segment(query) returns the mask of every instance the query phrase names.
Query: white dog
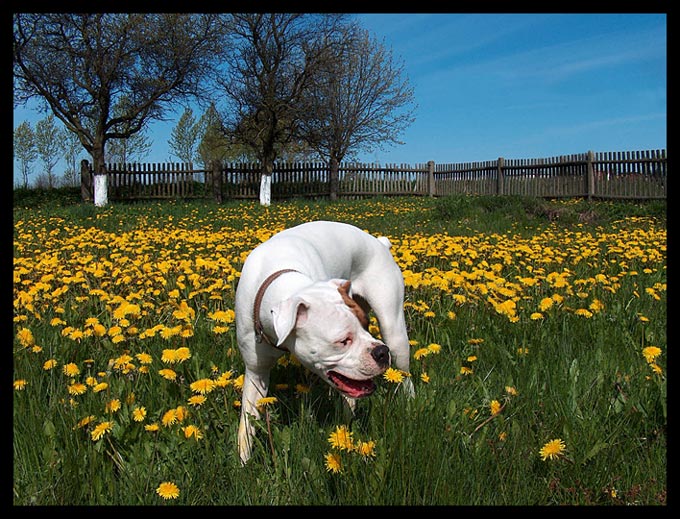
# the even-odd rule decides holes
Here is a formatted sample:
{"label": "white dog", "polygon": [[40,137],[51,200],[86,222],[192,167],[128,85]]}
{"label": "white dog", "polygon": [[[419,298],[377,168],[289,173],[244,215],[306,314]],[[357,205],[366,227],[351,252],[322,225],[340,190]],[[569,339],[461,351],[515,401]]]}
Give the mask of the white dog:
{"label": "white dog", "polygon": [[[245,366],[241,413],[238,436],[240,462],[244,463],[250,458],[254,429],[249,416],[260,417],[256,403],[267,395],[271,370],[277,359],[287,351],[291,352],[303,365],[342,393],[353,406],[354,399],[370,395],[376,388],[372,378],[385,372],[391,362],[407,373],[409,369],[409,345],[403,309],[404,283],[402,274],[389,251],[391,244],[386,237],[376,238],[349,224],[323,221],[309,222],[281,232],[253,249],[244,264],[235,297],[236,328],[238,344]],[[367,331],[369,306],[378,319],[384,343],[371,336]],[[412,384],[406,388],[412,392]]]}

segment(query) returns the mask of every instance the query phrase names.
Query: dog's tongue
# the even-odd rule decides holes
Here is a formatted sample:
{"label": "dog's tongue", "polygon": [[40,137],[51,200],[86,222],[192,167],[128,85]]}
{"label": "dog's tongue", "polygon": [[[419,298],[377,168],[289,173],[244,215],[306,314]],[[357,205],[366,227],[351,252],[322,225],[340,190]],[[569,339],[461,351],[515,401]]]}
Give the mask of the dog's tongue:
{"label": "dog's tongue", "polygon": [[334,371],[329,371],[328,376],[338,389],[352,398],[358,398],[371,395],[376,390],[376,385],[371,379],[363,380],[354,380]]}

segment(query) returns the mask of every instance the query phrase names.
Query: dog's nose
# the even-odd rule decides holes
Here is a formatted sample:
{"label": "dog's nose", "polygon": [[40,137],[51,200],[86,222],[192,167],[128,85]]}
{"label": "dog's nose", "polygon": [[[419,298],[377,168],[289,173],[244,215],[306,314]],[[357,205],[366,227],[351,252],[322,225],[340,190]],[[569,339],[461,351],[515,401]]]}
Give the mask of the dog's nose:
{"label": "dog's nose", "polygon": [[390,359],[390,354],[389,349],[386,345],[382,344],[378,344],[372,349],[371,355],[375,361],[378,366],[382,368],[389,365]]}

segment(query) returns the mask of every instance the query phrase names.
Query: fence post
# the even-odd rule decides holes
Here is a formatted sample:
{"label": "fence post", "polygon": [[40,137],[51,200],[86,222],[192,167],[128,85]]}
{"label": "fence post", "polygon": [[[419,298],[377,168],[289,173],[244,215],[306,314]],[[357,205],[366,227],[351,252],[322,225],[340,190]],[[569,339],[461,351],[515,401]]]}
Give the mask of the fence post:
{"label": "fence post", "polygon": [[428,176],[428,182],[427,180],[428,188],[428,196],[432,197],[436,196],[436,189],[434,173],[435,169],[435,161],[431,160],[427,162],[428,170],[427,169]]}
{"label": "fence post", "polygon": [[330,196],[330,201],[336,201],[338,196],[339,184],[339,165],[337,160],[335,157],[331,157],[330,162],[329,180]]}
{"label": "fence post", "polygon": [[497,186],[496,184],[497,191],[497,195],[504,195],[504,176],[503,172],[504,166],[504,157],[499,157],[497,161]]}
{"label": "fence post", "polygon": [[586,180],[586,184],[587,200],[590,201],[594,193],[594,168],[593,164],[594,160],[594,154],[592,150],[587,151],[587,163]]}
{"label": "fence post", "polygon": [[221,204],[222,202],[222,184],[221,165],[221,161],[215,160],[211,160],[211,170],[213,194],[216,203]]}
{"label": "fence post", "polygon": [[92,183],[93,185],[92,173],[88,161],[84,158],[81,162],[80,174],[81,186],[81,197],[83,201],[88,202],[92,202],[93,200]]}

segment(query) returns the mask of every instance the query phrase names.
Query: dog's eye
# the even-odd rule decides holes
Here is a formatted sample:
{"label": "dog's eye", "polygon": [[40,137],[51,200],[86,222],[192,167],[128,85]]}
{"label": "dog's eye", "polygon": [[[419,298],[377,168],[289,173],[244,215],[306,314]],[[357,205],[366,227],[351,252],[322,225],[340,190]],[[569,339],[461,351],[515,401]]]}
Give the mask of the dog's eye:
{"label": "dog's eye", "polygon": [[351,336],[347,336],[346,338],[338,342],[344,346],[348,346],[351,344],[352,340]]}

